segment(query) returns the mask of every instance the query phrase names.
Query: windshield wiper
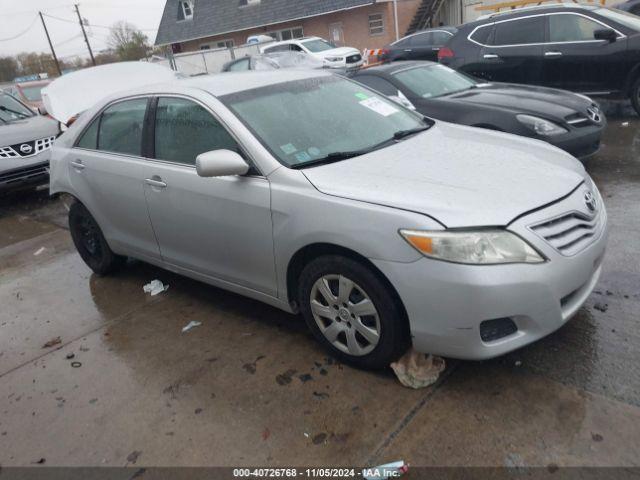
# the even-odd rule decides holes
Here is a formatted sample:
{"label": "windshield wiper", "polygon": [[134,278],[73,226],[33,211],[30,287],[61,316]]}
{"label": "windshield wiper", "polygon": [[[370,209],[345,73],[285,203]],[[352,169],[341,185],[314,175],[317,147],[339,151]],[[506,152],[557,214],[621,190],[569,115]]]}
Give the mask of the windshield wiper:
{"label": "windshield wiper", "polygon": [[427,125],[421,126],[416,128],[398,131],[395,133],[393,138],[396,140],[399,140],[412,135],[415,134],[428,130],[432,125],[428,124]]}
{"label": "windshield wiper", "polygon": [[298,164],[291,165],[290,168],[295,169],[300,169],[314,166],[327,164],[343,160],[352,158],[370,153],[396,141],[396,138],[391,138],[373,146],[358,150],[337,152],[330,153],[324,157]]}
{"label": "windshield wiper", "polygon": [[18,115],[22,118],[27,118],[30,116],[26,114],[21,112],[10,109],[4,106],[0,106],[0,110],[3,111],[5,111],[13,114]]}

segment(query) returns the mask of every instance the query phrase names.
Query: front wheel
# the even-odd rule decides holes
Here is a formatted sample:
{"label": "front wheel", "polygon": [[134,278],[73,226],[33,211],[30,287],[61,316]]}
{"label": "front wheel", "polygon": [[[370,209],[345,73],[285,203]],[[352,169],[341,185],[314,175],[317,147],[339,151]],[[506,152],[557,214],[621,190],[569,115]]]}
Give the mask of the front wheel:
{"label": "front wheel", "polygon": [[350,258],[334,255],[326,255],[318,258],[309,263],[303,270],[300,277],[299,304],[306,322],[315,337],[337,358],[356,367],[368,369],[382,369],[401,356],[410,345],[409,329],[402,309],[389,287],[369,268]]}
{"label": "front wheel", "polygon": [[635,82],[631,90],[631,102],[638,115],[640,115],[640,76]]}
{"label": "front wheel", "polygon": [[80,202],[75,202],[70,206],[69,215],[69,227],[73,242],[81,257],[88,266],[98,275],[105,275],[114,271],[118,268],[125,262],[125,258],[115,254],[108,245],[99,226],[88,210]]}

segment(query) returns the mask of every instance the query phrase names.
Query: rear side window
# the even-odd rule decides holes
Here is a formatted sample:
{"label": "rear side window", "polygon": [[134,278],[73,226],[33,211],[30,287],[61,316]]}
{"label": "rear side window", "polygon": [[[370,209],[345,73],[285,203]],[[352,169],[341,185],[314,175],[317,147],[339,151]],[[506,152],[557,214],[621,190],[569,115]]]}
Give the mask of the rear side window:
{"label": "rear side window", "polygon": [[417,34],[411,37],[411,45],[415,46],[432,45],[433,43],[433,33],[429,32]]}
{"label": "rear side window", "polygon": [[101,117],[98,136],[98,150],[131,155],[141,156],[143,126],[148,99],[144,98],[125,101],[115,104],[105,110]]}
{"label": "rear side window", "polygon": [[230,65],[229,70],[230,71],[246,71],[250,69],[250,63],[249,65],[250,60],[247,58],[248,59],[243,59],[236,62]]}
{"label": "rear side window", "polygon": [[77,147],[82,148],[94,150],[97,149],[98,137],[98,129],[100,121],[100,117],[96,117],[90,125],[84,132],[77,144]]}
{"label": "rear side window", "polygon": [[517,45],[528,44],[543,43],[545,34],[544,31],[544,17],[532,17],[522,19],[507,21],[495,24],[495,29],[493,45],[500,46]]}
{"label": "rear side window", "polygon": [[435,45],[439,46],[444,45],[452,38],[452,35],[446,32],[433,32],[432,44]]}
{"label": "rear side window", "polygon": [[491,36],[493,29],[493,24],[489,24],[491,25],[482,26],[478,28],[471,34],[470,38],[474,41],[480,44],[487,45],[489,44],[489,40]]}
{"label": "rear side window", "polygon": [[273,47],[267,48],[263,51],[266,53],[289,51],[291,50],[289,44],[284,44],[286,45],[278,45]]}
{"label": "rear side window", "polygon": [[155,139],[155,158],[187,165],[195,165],[196,158],[199,154],[213,150],[226,149],[240,153],[240,149],[234,139],[227,131],[205,108],[190,100],[179,98],[159,98],[156,112]]}
{"label": "rear side window", "polygon": [[550,42],[563,42],[586,41],[593,41],[595,31],[605,28],[600,24],[582,16],[570,14],[557,14],[549,16]]}

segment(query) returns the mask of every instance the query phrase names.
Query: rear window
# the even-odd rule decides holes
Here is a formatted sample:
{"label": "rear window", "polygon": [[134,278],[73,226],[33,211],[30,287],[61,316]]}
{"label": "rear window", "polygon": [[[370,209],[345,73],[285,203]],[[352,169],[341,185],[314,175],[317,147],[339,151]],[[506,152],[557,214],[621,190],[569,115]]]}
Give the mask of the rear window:
{"label": "rear window", "polygon": [[497,46],[520,45],[526,44],[543,43],[545,39],[545,32],[544,17],[530,17],[521,19],[501,22],[495,24],[495,28],[494,39],[492,44]]}

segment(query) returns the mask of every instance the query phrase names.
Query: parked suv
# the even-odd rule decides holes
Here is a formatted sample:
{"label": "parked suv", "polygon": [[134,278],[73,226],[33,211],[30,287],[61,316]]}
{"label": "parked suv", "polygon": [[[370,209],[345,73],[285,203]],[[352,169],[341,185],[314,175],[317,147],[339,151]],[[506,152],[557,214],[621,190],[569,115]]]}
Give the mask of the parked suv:
{"label": "parked suv", "polygon": [[58,122],[44,116],[35,114],[31,109],[10,95],[0,92],[0,192],[28,186],[33,186],[46,183],[48,179],[48,173],[50,149],[59,131]]}
{"label": "parked suv", "polygon": [[267,44],[260,48],[260,53],[271,53],[291,51],[304,53],[323,61],[325,67],[332,68],[358,68],[363,65],[363,59],[361,54],[357,49],[350,47],[338,47],[332,43],[319,37],[307,37],[303,38],[280,42]]}
{"label": "parked suv", "polygon": [[597,96],[605,96],[615,98],[630,98],[636,111],[640,114],[640,17],[614,9],[582,5],[559,5],[520,9],[514,12],[493,14],[471,23],[461,26],[458,32],[446,46],[439,51],[438,59],[444,64],[472,75],[493,81],[531,84],[565,89]]}

